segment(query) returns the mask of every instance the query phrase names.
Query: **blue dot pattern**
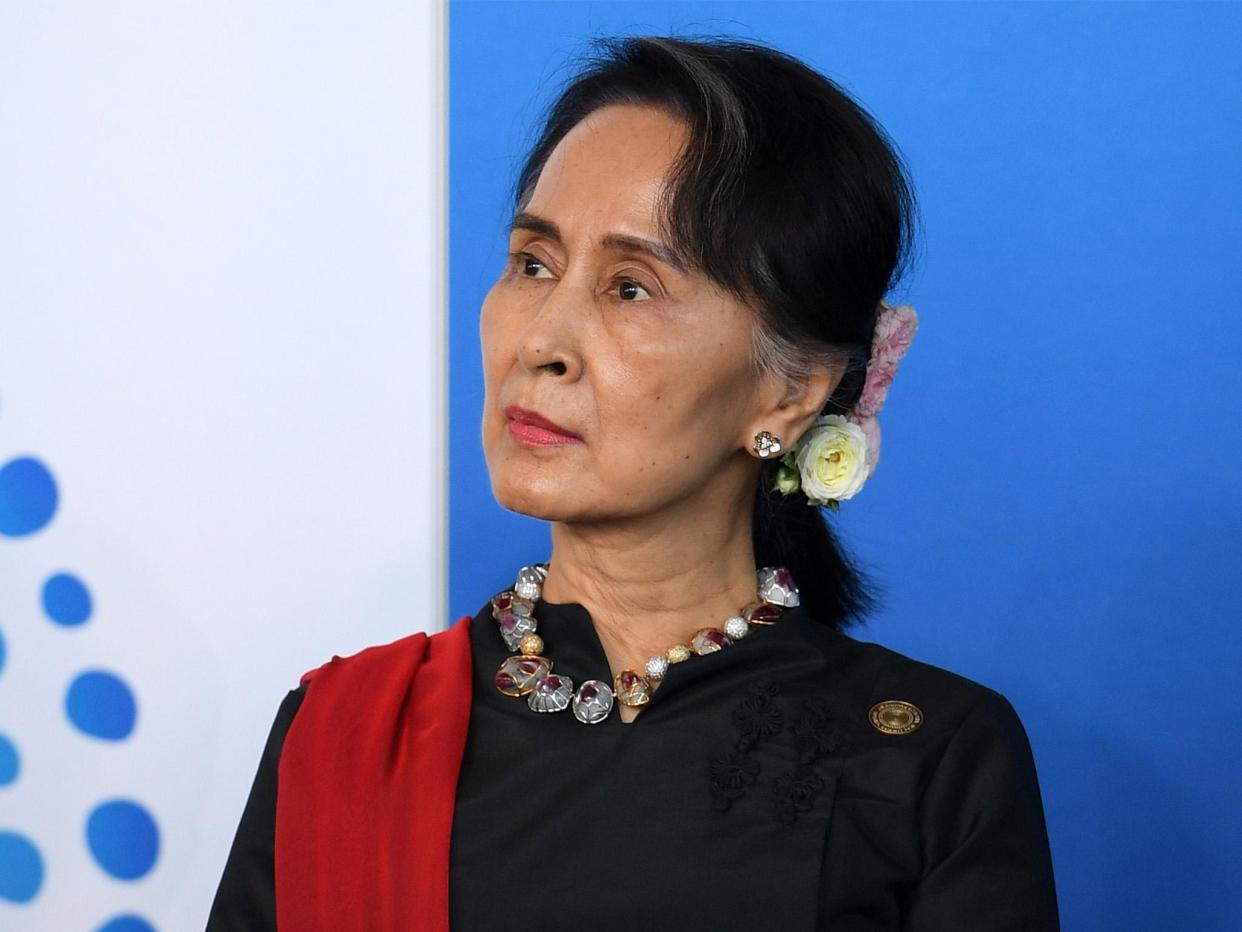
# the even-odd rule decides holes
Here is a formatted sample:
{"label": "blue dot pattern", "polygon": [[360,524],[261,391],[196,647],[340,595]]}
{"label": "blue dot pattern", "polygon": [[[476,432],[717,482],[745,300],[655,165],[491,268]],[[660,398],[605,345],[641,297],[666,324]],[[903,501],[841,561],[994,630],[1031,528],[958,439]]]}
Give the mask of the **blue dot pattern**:
{"label": "blue dot pattern", "polygon": [[136,720],[136,702],[130,689],[120,677],[104,670],[90,670],[79,674],[70,684],[65,701],[66,712],[72,724],[85,734],[107,740],[120,740],[130,736]]}
{"label": "blue dot pattern", "polygon": [[15,781],[20,771],[20,759],[16,747],[6,735],[0,733],[0,787],[7,786]]}
{"label": "blue dot pattern", "polygon": [[156,932],[155,927],[139,916],[132,914],[118,916],[108,921],[97,929],[96,932]]}
{"label": "blue dot pattern", "polygon": [[58,495],[56,484],[49,470],[38,460],[32,457],[18,457],[0,467],[0,534],[12,537],[18,537],[36,532],[46,526],[53,516],[57,507]]}
{"label": "blue dot pattern", "polygon": [[105,872],[118,879],[129,880],[140,878],[150,871],[158,856],[159,832],[153,817],[137,801],[118,799],[98,804],[88,817],[86,831],[88,847],[96,861]]}
{"label": "blue dot pattern", "polygon": [[49,619],[62,626],[74,626],[81,625],[89,619],[92,611],[92,600],[86,585],[77,577],[68,573],[59,573],[50,577],[44,584],[42,595],[43,608]]}
{"label": "blue dot pattern", "polygon": [[26,903],[33,899],[42,885],[44,874],[44,865],[42,857],[33,843],[19,833],[8,831],[0,831],[0,898],[17,903]]}
{"label": "blue dot pattern", "polygon": [[[86,843],[97,864],[111,877],[125,881],[139,878],[150,872],[159,854],[159,832],[154,818],[140,803],[126,799],[115,799],[98,804],[86,818]],[[65,710],[69,720],[84,735],[110,740],[127,739],[135,727],[137,709],[134,694],[123,678],[104,670],[86,670],[73,679],[65,695]],[[50,469],[34,456],[20,456],[0,465],[0,536],[15,538],[31,535],[45,528],[56,514],[60,493]],[[35,843],[20,832],[0,828],[0,899],[23,905],[34,899],[42,888],[46,871],[43,857]],[[91,619],[94,604],[88,586],[74,573],[58,572],[46,578],[40,596],[47,619],[62,627],[77,628]],[[6,734],[0,734],[0,790],[14,783],[20,775],[22,762],[15,742]],[[156,932],[154,926],[136,914],[116,915],[99,926],[96,932]],[[0,673],[4,672],[7,656],[5,640],[0,630]]]}

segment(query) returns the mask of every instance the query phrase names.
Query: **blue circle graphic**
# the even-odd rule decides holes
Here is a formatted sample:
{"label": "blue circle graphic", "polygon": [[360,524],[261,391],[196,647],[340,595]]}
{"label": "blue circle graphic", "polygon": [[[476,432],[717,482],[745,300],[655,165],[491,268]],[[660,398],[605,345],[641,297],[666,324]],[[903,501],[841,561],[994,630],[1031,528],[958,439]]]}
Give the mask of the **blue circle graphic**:
{"label": "blue circle graphic", "polygon": [[115,917],[98,928],[95,932],[156,932],[155,927],[142,918],[132,913]]}
{"label": "blue circle graphic", "polygon": [[159,833],[154,819],[141,804],[130,800],[118,799],[98,804],[88,817],[86,831],[88,847],[96,861],[105,872],[119,879],[130,880],[140,878],[151,869],[158,855]]}
{"label": "blue circle graphic", "polygon": [[32,457],[18,457],[0,467],[0,534],[13,537],[30,534],[41,529],[51,520],[57,507],[58,495],[56,484],[49,470],[38,460]]}
{"label": "blue circle graphic", "polygon": [[44,866],[43,859],[35,845],[22,835],[9,831],[0,831],[0,898],[19,903],[29,902],[36,896],[43,882]]}
{"label": "blue circle graphic", "polygon": [[65,701],[66,712],[73,725],[86,734],[108,740],[119,740],[128,737],[134,728],[136,716],[136,702],[132,692],[123,680],[114,674],[100,670],[90,670],[79,674],[70,684]]}
{"label": "blue circle graphic", "polygon": [[88,590],[78,577],[68,573],[57,573],[49,578],[44,584],[42,592],[42,600],[45,613],[55,623],[65,626],[78,626],[89,619],[92,609],[92,600]]}
{"label": "blue circle graphic", "polygon": [[20,771],[20,759],[16,747],[6,735],[0,733],[0,786],[5,786],[14,782]]}

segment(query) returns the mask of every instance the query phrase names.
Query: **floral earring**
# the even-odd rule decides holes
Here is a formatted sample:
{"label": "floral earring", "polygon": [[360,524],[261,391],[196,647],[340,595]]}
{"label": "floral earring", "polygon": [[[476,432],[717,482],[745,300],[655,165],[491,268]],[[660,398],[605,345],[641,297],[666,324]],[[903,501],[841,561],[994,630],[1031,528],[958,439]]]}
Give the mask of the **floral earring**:
{"label": "floral earring", "polygon": [[783,449],[779,438],[764,430],[756,434],[752,448],[758,457],[766,459],[779,453]]}

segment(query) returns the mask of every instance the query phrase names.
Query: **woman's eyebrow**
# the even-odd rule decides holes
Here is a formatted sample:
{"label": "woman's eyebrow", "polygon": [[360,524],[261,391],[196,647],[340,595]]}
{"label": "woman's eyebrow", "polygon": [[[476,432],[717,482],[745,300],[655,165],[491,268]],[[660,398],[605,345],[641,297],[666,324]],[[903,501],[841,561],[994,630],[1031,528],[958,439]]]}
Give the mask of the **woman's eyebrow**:
{"label": "woman's eyebrow", "polygon": [[[660,243],[632,235],[619,233],[609,233],[600,240],[603,248],[623,250],[644,254],[671,266],[681,273],[686,274],[685,264],[672,250]],[[555,222],[523,210],[515,215],[509,226],[509,234],[518,229],[525,229],[546,237],[559,245],[563,245],[559,228]]]}

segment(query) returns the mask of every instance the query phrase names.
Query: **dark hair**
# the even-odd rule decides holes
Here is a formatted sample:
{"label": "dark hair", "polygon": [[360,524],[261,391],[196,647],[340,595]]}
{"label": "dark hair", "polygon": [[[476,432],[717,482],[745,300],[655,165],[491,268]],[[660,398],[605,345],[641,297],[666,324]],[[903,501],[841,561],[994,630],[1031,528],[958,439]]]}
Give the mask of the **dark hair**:
{"label": "dark hair", "polygon": [[[658,212],[665,241],[683,261],[756,310],[754,367],[794,375],[829,360],[845,363],[844,373],[823,412],[845,414],[861,393],[880,301],[904,273],[914,235],[914,194],[899,154],[877,122],[836,84],[789,54],[749,41],[716,37],[703,40],[642,36],[594,38],[593,49],[547,110],[538,139],[522,165],[513,194],[516,212],[525,208],[552,149],[586,115],[611,103],[655,106],[688,124],[689,142],[673,167]],[[811,507],[802,491],[787,496],[771,490],[778,463],[776,457],[763,463],[755,497],[753,541],[757,565],[785,565],[794,573],[808,614],[834,627],[860,621],[877,606],[877,586],[842,548],[820,509]]]}

